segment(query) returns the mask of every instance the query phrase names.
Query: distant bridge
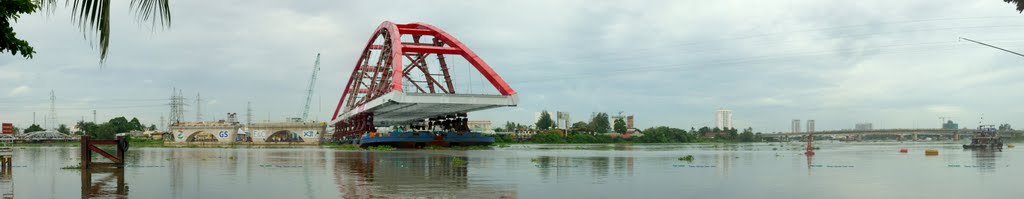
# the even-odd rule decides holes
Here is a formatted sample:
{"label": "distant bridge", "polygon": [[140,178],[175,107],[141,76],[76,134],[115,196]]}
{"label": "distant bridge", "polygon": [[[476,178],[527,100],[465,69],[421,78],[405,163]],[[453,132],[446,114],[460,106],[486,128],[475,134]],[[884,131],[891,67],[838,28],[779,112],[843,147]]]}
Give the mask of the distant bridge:
{"label": "distant bridge", "polygon": [[[944,135],[953,136],[953,140],[958,140],[961,135],[969,135],[977,130],[974,129],[876,129],[874,130],[836,130],[813,132],[810,134],[819,135],[911,135],[916,137],[918,135]],[[808,135],[808,132],[798,132],[794,133],[763,134],[760,136],[765,137],[775,138],[784,137],[802,137]],[[1014,133],[1020,133],[1024,131],[1016,130],[1014,131],[1002,131],[999,133],[1005,136]]]}

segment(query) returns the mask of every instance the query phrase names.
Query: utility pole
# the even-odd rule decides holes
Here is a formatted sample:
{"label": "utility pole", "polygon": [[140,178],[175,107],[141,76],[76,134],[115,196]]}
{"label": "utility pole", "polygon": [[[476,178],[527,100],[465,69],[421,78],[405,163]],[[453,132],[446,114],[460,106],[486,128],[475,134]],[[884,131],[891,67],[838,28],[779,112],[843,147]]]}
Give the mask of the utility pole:
{"label": "utility pole", "polygon": [[50,113],[48,122],[49,122],[55,125],[51,126],[47,127],[51,129],[56,129],[56,126],[58,122],[56,109],[55,108],[55,93],[52,89],[51,91],[51,96],[50,98],[51,102],[50,109]]}
{"label": "utility pole", "polygon": [[252,125],[252,120],[253,116],[252,113],[251,102],[247,102],[247,106],[246,121],[247,126],[250,125]]}
{"label": "utility pole", "polygon": [[96,114],[97,116],[96,112],[97,114],[96,110],[91,111],[93,112],[93,122],[94,124],[97,123],[97,119]]}
{"label": "utility pole", "polygon": [[202,121],[201,101],[201,97],[200,94],[197,93],[196,104],[196,121]]}
{"label": "utility pole", "polygon": [[[165,127],[164,124],[165,126],[164,120],[164,116],[165,115],[161,114],[160,119],[160,124],[159,128],[163,128]],[[154,130],[156,130],[155,128]]]}

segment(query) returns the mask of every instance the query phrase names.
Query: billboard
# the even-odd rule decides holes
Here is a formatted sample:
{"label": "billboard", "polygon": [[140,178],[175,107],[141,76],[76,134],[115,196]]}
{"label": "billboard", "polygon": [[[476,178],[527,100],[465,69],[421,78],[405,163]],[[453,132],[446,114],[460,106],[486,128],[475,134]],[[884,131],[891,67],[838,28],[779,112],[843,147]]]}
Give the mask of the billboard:
{"label": "billboard", "polygon": [[2,134],[13,134],[13,124],[11,123],[3,123],[2,126]]}

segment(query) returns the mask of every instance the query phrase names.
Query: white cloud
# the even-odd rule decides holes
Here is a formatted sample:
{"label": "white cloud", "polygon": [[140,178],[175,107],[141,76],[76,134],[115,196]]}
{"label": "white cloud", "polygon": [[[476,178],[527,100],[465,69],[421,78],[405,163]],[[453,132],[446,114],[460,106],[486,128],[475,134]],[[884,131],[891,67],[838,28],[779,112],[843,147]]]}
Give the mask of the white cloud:
{"label": "white cloud", "polygon": [[30,92],[31,89],[27,86],[22,85],[24,86],[19,86],[13,89],[9,92],[8,96],[16,96],[24,94]]}
{"label": "white cloud", "polygon": [[[300,2],[260,0],[246,1],[171,1],[175,25],[166,31],[141,28],[130,17],[112,21],[113,33],[109,57],[103,69],[97,65],[98,54],[70,20],[70,12],[26,15],[13,28],[38,51],[33,60],[7,55],[0,56],[0,85],[29,85],[57,90],[58,107],[72,105],[83,108],[62,110],[61,115],[91,115],[92,107],[99,107],[99,116],[136,115],[145,123],[154,123],[169,111],[164,100],[173,88],[183,89],[187,97],[199,93],[210,98],[202,109],[212,112],[244,112],[249,101],[258,116],[276,118],[298,112],[315,52],[323,53],[321,77],[315,92],[323,96],[322,111],[330,114],[371,31],[384,19],[400,23],[420,21],[435,25],[458,38],[481,57],[523,97],[519,106],[486,113],[495,123],[532,121],[532,114],[507,114],[514,111],[530,113],[547,108],[585,116],[596,111],[612,112],[625,111],[641,116],[637,126],[686,126],[711,122],[714,109],[723,106],[732,109],[753,128],[788,129],[788,119],[816,117],[820,129],[847,128],[855,122],[885,120],[886,126],[912,125],[901,118],[932,118],[941,111],[963,119],[984,111],[986,117],[1014,122],[1014,116],[1003,112],[1024,112],[1024,108],[1010,108],[1024,93],[1010,92],[1023,85],[1016,77],[1024,75],[1017,57],[996,50],[956,40],[959,35],[1014,49],[1021,49],[1020,38],[1012,28],[1024,25],[1024,19],[1005,3],[991,2],[964,3],[959,1],[870,1],[828,2],[808,0],[784,2],[698,1],[528,1],[504,2],[438,1],[408,9],[376,9],[393,3],[384,1],[347,2],[337,1]],[[8,93],[34,99],[48,99],[48,92],[32,93],[28,87],[20,86]],[[114,3],[111,16],[131,16],[127,3]],[[81,104],[64,104],[62,100],[104,96]],[[117,101],[131,105],[105,106],[109,99],[146,99]],[[13,114],[31,120],[31,110]],[[144,107],[106,110],[102,107]]]}

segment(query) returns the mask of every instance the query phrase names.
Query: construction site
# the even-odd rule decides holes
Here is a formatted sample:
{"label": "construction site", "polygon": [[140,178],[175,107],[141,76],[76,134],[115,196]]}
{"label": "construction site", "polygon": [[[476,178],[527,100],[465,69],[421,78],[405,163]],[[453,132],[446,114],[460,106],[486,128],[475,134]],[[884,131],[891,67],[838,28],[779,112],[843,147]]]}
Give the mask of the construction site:
{"label": "construction site", "polygon": [[[174,89],[171,101],[170,123],[167,132],[160,135],[163,140],[177,144],[292,144],[346,143],[363,147],[386,145],[397,147],[418,148],[429,146],[453,146],[488,145],[494,142],[494,138],[470,131],[468,112],[495,108],[516,106],[518,102],[516,93],[486,62],[453,36],[431,25],[422,23],[398,24],[385,21],[374,31],[354,66],[329,123],[313,122],[309,119],[310,106],[320,65],[320,54],[316,59],[308,87],[301,117],[290,118],[285,122],[252,123],[251,107],[247,110],[245,123],[239,122],[236,113],[228,113],[227,119],[214,121],[202,121],[200,95],[196,96],[196,122],[184,122],[185,98],[180,90]],[[465,73],[454,72],[456,67],[463,67]],[[479,80],[480,84],[474,86],[473,79]]]}

